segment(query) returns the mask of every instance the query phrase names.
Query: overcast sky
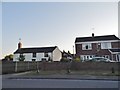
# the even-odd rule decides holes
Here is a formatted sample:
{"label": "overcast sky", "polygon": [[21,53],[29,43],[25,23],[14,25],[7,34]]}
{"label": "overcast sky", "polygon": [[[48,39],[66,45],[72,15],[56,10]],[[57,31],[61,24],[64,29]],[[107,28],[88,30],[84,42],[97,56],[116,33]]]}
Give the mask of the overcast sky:
{"label": "overcast sky", "polygon": [[75,40],[76,37],[84,37],[91,36],[92,33],[95,33],[95,36],[104,35],[111,35],[116,34],[114,35],[118,36],[118,3],[116,2],[55,2],[15,2],[17,3],[9,2],[5,2],[3,3],[2,4],[2,57],[6,55],[7,54],[13,53],[17,48],[17,43],[19,42],[19,38],[22,38],[21,42],[23,43],[23,47],[33,47],[54,46],[58,46],[61,51],[66,50],[64,51],[68,51],[69,50],[72,54],[73,52],[73,47]]}

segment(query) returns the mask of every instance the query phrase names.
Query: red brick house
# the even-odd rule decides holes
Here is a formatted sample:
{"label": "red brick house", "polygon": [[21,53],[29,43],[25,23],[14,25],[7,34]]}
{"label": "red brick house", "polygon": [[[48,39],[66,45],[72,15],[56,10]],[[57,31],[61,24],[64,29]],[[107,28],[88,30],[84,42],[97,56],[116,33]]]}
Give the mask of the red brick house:
{"label": "red brick house", "polygon": [[81,60],[84,60],[89,59],[93,57],[98,56],[108,58],[115,61],[120,61],[120,39],[114,35],[110,35],[98,36],[94,36],[94,32],[91,37],[77,37],[75,41],[76,56],[79,57],[80,57]]}

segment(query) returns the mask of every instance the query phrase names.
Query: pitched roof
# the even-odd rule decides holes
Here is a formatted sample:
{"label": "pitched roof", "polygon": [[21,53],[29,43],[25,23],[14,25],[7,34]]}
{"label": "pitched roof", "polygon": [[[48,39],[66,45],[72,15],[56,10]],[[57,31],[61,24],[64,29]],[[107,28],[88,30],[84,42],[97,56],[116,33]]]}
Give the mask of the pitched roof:
{"label": "pitched roof", "polygon": [[40,53],[44,52],[49,53],[47,52],[51,52],[58,46],[53,46],[55,47],[41,47],[29,48],[23,48],[17,49],[14,53],[14,54],[21,53]]}
{"label": "pitched roof", "polygon": [[112,40],[120,40],[119,38],[114,35],[103,35],[105,36],[100,36],[88,37],[77,37],[75,41],[76,42],[80,42],[93,41],[99,41]]}

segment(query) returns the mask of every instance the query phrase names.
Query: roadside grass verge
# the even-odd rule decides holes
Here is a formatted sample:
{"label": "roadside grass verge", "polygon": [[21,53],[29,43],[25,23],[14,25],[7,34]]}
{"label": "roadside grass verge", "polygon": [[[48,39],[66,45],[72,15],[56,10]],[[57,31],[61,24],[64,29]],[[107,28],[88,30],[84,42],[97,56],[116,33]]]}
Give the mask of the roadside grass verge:
{"label": "roadside grass verge", "polygon": [[87,75],[100,76],[120,76],[120,72],[116,71],[113,73],[110,71],[83,71],[71,70],[69,74],[67,71],[68,70],[58,70],[60,71],[56,70],[50,71],[44,71],[42,70],[38,72],[36,71],[32,71],[29,73],[25,74],[25,76],[39,76],[44,75],[42,76],[51,75]]}

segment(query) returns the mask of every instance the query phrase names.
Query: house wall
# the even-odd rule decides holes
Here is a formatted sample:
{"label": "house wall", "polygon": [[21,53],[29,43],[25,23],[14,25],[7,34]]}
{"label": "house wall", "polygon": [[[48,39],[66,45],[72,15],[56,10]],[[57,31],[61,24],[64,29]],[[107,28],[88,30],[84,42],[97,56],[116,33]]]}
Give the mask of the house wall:
{"label": "house wall", "polygon": [[[32,59],[35,59],[37,61],[41,61],[43,59],[41,58],[46,58],[47,61],[48,59],[48,57],[44,57],[44,53],[36,53],[36,57],[33,57],[33,53],[24,53],[23,55],[25,56],[25,60],[23,61],[32,61]],[[20,61],[18,59],[20,54],[14,54],[13,57],[13,61]],[[52,58],[52,54],[50,53],[47,54]]]}
{"label": "house wall", "polygon": [[[32,61],[32,53],[24,53],[23,55],[25,56],[25,60],[23,61]],[[20,61],[18,59],[20,54],[14,54],[13,57],[13,61]]]}
{"label": "house wall", "polygon": [[[83,58],[85,55],[91,55],[91,56],[95,55],[104,56],[102,55],[108,56],[109,54],[109,59],[112,59],[113,57],[112,58],[111,54],[108,49],[102,49],[100,48],[98,52],[97,47],[97,43],[92,43],[91,41],[92,45],[92,49],[90,50],[82,50],[82,43],[80,44],[75,44],[76,54],[77,57],[80,57],[82,55]],[[117,42],[111,42],[111,48],[120,48],[120,41],[119,43]],[[85,41],[85,43],[86,43],[86,42]],[[115,59],[116,58],[114,58],[114,59]]]}
{"label": "house wall", "polygon": [[[45,58],[47,61],[49,57],[44,57],[44,53],[37,53],[37,61],[42,61],[42,58]],[[49,52],[48,54],[50,57],[51,58],[52,58],[52,54]]]}
{"label": "house wall", "polygon": [[62,54],[60,50],[57,48],[53,51],[52,55],[53,61],[60,61],[61,57],[62,59]]}
{"label": "house wall", "polygon": [[82,55],[93,55],[97,54],[100,55],[104,54],[109,55],[111,53],[107,50],[109,49],[100,49],[99,53],[97,50],[97,44],[96,43],[92,43],[92,49],[90,50],[82,50],[82,44],[76,44],[76,54],[77,56]]}
{"label": "house wall", "polygon": [[20,61],[18,59],[19,55],[20,54],[14,54],[13,57],[13,61]]}
{"label": "house wall", "polygon": [[113,48],[120,48],[120,42],[113,42],[111,43],[112,47]]}
{"label": "house wall", "polygon": [[97,51],[96,44],[92,44],[92,49],[90,50],[82,50],[82,44],[76,44],[76,54],[77,56],[82,55],[86,55],[84,54],[89,55],[97,54],[96,53]]}
{"label": "house wall", "polygon": [[24,53],[23,55],[25,56],[25,60],[23,61],[32,61],[32,53]]}

